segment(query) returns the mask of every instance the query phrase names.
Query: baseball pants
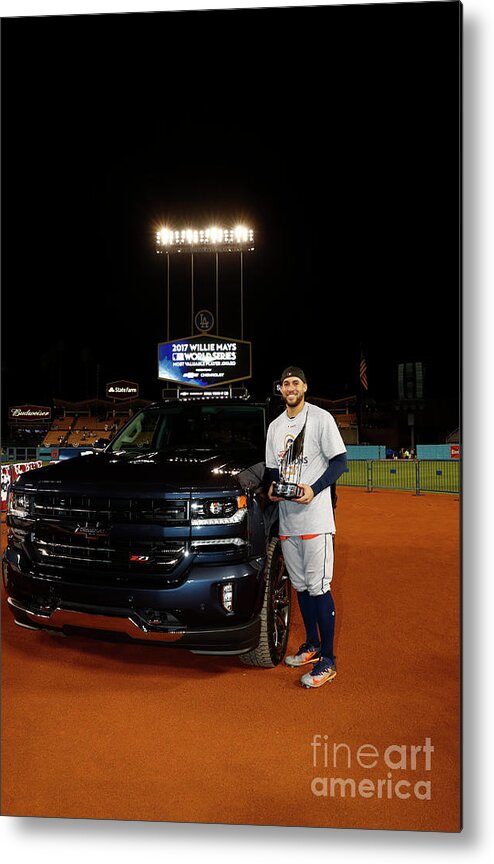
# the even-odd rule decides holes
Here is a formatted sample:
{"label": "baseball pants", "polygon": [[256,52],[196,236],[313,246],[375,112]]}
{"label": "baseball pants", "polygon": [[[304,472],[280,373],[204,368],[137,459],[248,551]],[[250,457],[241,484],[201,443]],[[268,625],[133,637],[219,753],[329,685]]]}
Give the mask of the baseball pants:
{"label": "baseball pants", "polygon": [[326,593],[330,588],[333,572],[333,534],[327,534],[280,537],[284,559],[292,584],[297,592],[308,591],[311,596],[316,596]]}

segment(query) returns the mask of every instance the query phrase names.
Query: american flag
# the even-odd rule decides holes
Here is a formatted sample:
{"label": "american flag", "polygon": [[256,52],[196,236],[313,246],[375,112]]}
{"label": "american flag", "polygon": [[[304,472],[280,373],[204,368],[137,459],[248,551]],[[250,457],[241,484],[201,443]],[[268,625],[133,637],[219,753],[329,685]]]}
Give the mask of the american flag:
{"label": "american flag", "polygon": [[362,386],[365,390],[368,390],[367,369],[367,365],[363,353],[361,353],[360,368],[360,382]]}

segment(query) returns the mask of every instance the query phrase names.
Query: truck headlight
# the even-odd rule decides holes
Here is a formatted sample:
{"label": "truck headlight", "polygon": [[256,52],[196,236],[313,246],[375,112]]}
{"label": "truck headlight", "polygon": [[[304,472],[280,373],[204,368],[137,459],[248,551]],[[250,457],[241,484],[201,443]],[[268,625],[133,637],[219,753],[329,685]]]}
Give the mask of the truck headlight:
{"label": "truck headlight", "polygon": [[241,522],[245,516],[247,511],[247,500],[246,496],[239,496],[235,498],[217,498],[199,499],[192,501],[191,510],[192,517],[191,522],[193,526],[227,524],[233,524]]}
{"label": "truck headlight", "polygon": [[32,512],[32,508],[33,496],[19,491],[11,491],[8,497],[7,508],[8,515],[20,518],[28,518]]}

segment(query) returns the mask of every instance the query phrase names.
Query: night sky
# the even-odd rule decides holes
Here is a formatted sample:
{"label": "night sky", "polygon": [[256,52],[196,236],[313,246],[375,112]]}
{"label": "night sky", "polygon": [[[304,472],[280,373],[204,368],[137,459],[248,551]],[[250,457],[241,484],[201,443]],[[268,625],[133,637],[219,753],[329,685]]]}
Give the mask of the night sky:
{"label": "night sky", "polygon": [[[459,389],[459,7],[455,2],[94,15],[7,19],[2,21],[2,409],[25,403],[51,405],[54,397],[75,400],[105,395],[105,383],[121,379],[138,381],[142,398],[158,398],[165,383],[157,379],[157,344],[166,338],[164,258],[155,253],[155,230],[168,220],[173,226],[248,223],[256,230],[256,250],[244,256],[244,337],[253,342],[253,378],[248,387],[264,399],[287,363],[304,367],[312,394],[331,399],[357,393],[360,345],[368,363],[369,395],[384,400],[397,398],[397,363],[418,359],[426,364],[425,396],[446,399],[454,412]],[[220,257],[220,333],[227,337],[240,337],[239,257]],[[191,335],[190,282],[187,259],[171,258],[171,339]],[[214,309],[214,258],[195,255],[196,309]]]}

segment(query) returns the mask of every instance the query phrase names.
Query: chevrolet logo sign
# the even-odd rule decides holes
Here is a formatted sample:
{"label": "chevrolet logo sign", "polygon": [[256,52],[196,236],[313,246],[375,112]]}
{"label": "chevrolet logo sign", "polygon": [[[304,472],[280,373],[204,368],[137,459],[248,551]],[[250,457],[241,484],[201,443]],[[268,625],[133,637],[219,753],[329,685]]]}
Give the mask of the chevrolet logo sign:
{"label": "chevrolet logo sign", "polygon": [[88,540],[95,540],[109,536],[109,532],[103,528],[99,527],[92,527],[88,525],[82,526],[78,525],[74,532],[75,535],[83,537]]}

